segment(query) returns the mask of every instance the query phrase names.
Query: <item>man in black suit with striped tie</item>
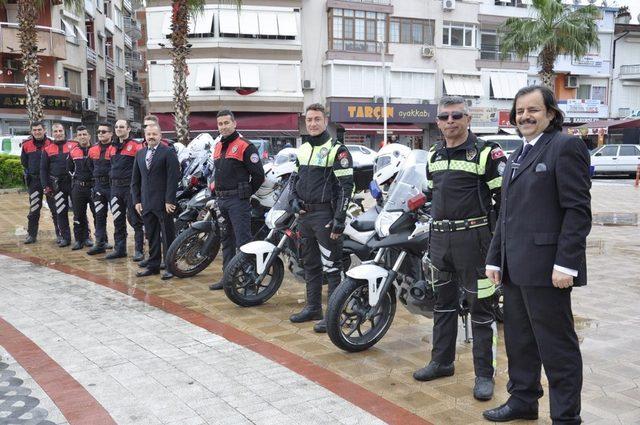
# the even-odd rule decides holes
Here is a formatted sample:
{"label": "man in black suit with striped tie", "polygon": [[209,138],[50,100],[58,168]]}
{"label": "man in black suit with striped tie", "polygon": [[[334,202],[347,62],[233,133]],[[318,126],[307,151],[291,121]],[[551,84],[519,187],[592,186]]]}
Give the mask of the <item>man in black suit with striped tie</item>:
{"label": "man in black suit with striped tie", "polygon": [[[156,125],[148,125],[145,129],[145,139],[147,143],[147,147],[140,150],[136,155],[134,163],[131,186],[132,198],[137,213],[142,216],[146,233],[150,246],[146,269],[137,273],[138,277],[159,274],[160,270],[162,245],[169,247],[175,236],[175,231],[172,216],[176,207],[176,195],[178,184],[180,167],[175,150],[160,143],[161,139],[160,128]],[[162,277],[163,281],[173,276],[168,272],[164,272]]]}

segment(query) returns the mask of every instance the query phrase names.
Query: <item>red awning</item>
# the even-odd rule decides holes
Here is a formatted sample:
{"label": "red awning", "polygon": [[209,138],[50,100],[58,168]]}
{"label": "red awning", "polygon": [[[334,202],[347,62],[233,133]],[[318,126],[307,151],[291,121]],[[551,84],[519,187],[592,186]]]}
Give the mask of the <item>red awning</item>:
{"label": "red awning", "polygon": [[[383,134],[383,125],[376,123],[340,123],[339,125],[347,132],[354,134],[370,134],[374,133],[379,134]],[[398,134],[415,135],[423,132],[423,129],[413,124],[388,124],[387,127],[388,134]]]}
{"label": "red awning", "polygon": [[[237,124],[237,128],[239,132],[245,131],[267,133],[298,132],[298,113],[267,113],[239,112],[234,114]],[[197,132],[217,132],[217,121],[215,112],[193,112],[189,116],[190,131]],[[174,124],[173,115],[169,113],[159,113],[158,116],[163,133],[174,133]]]}

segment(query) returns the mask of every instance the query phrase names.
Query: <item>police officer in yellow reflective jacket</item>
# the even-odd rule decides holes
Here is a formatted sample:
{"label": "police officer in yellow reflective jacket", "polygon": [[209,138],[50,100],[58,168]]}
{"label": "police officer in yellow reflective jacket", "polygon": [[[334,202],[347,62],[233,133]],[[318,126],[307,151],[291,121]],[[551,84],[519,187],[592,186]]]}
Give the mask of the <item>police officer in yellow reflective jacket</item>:
{"label": "police officer in yellow reflective jacket", "polygon": [[506,162],[504,153],[497,144],[482,141],[469,131],[470,120],[465,101],[462,97],[445,97],[439,102],[437,124],[444,136],[444,141],[432,146],[428,154],[427,178],[432,200],[431,212],[433,219],[429,251],[431,261],[436,270],[433,340],[431,358],[427,366],[414,373],[414,378],[422,382],[454,374],[455,349],[457,336],[460,287],[464,292],[466,300],[470,308],[473,337],[473,353],[475,376],[474,397],[479,400],[490,400],[493,394],[494,383],[493,379],[494,371],[492,346],[494,317],[491,302],[494,286],[485,276],[485,258],[492,235],[490,225],[492,210],[496,211],[499,207],[501,181]]}
{"label": "police officer in yellow reflective jacket", "polygon": [[313,104],[306,108],[305,121],[309,136],[298,150],[297,171],[292,177],[293,191],[294,195],[292,203],[293,212],[299,213],[299,227],[302,237],[304,270],[306,283],[306,304],[302,311],[291,316],[290,320],[295,323],[319,320],[313,327],[316,332],[326,332],[326,324],[323,318],[322,305],[322,293],[323,275],[327,278],[329,296],[340,283],[342,267],[342,236],[345,226],[346,212],[354,187],[352,161],[350,153],[342,143],[333,139],[326,130],[328,122],[324,107],[319,104]]}

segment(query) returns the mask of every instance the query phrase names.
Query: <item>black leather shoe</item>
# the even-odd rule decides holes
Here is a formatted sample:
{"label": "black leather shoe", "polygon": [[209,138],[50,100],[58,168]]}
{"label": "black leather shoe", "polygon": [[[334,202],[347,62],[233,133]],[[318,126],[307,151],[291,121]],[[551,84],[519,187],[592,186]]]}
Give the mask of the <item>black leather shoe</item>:
{"label": "black leather shoe", "polygon": [[61,248],[62,248],[66,247],[70,245],[70,241],[65,239],[61,239],[61,241],[59,245],[57,245]]}
{"label": "black leather shoe", "polygon": [[105,245],[105,249],[113,249],[113,245],[109,243],[106,243]]}
{"label": "black leather shoe", "polygon": [[290,321],[294,323],[300,323],[310,321],[323,320],[323,315],[322,308],[319,306],[317,307],[307,305],[298,313],[294,314],[290,316]]}
{"label": "black leather shoe", "polygon": [[449,364],[440,364],[431,360],[425,367],[418,370],[413,373],[414,379],[421,381],[430,381],[442,377],[453,376],[455,368],[453,363]]}
{"label": "black leather shoe", "polygon": [[144,259],[146,260],[143,260],[138,263],[138,267],[142,268],[146,268],[148,264],[148,259]]}
{"label": "black leather shoe", "polygon": [[210,285],[209,288],[211,290],[219,290],[223,289],[223,284],[222,280],[218,282]]}
{"label": "black leather shoe", "polygon": [[71,249],[74,250],[79,250],[83,248],[83,242],[79,241],[76,241],[72,247]]}
{"label": "black leather shoe", "polygon": [[85,247],[92,247],[94,245],[93,241],[89,238],[87,238],[83,243]]}
{"label": "black leather shoe", "polygon": [[494,390],[494,382],[493,378],[485,377],[475,377],[475,384],[473,392],[474,398],[480,401],[486,401],[490,400],[493,396]]}
{"label": "black leather shoe", "polygon": [[519,409],[514,409],[506,403],[496,408],[487,410],[483,412],[483,417],[488,420],[494,422],[506,422],[519,419],[530,420],[534,420],[538,419],[538,413],[537,409],[529,409],[525,410]]}
{"label": "black leather shoe", "polygon": [[142,251],[135,251],[133,256],[132,259],[135,262],[139,262],[143,260],[144,260],[144,255]]}
{"label": "black leather shoe", "polygon": [[145,269],[145,270],[137,272],[136,275],[138,277],[144,277],[148,276],[155,275],[159,274],[159,270],[155,270]]}
{"label": "black leather shoe", "polygon": [[327,328],[326,319],[323,318],[323,319],[314,324],[313,330],[317,333],[325,333],[327,332]]}
{"label": "black leather shoe", "polygon": [[104,256],[105,260],[109,260],[114,259],[123,258],[127,256],[127,253],[122,251],[114,251]]}
{"label": "black leather shoe", "polygon": [[101,244],[96,244],[98,245],[94,245],[91,249],[90,248],[87,252],[88,255],[94,255],[107,252],[106,251],[106,247],[105,246]]}
{"label": "black leather shoe", "polygon": [[58,244],[59,245],[62,241],[63,240],[61,236],[57,235],[56,238],[56,242],[55,240],[56,244]]}
{"label": "black leather shoe", "polygon": [[24,241],[24,244],[32,244],[36,242],[36,237],[34,237],[30,235],[28,235]]}
{"label": "black leather shoe", "polygon": [[164,271],[162,274],[161,279],[164,280],[168,280],[174,277],[175,276],[171,273],[167,271]]}
{"label": "black leather shoe", "polygon": [[163,260],[160,265],[160,269],[163,270],[167,269],[166,268],[165,262]]}

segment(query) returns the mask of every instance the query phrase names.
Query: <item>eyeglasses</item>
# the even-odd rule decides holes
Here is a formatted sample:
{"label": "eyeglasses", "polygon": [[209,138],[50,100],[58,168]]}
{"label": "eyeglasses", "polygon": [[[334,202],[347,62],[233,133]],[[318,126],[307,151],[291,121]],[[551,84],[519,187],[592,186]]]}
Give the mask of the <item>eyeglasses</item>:
{"label": "eyeglasses", "polygon": [[458,111],[453,111],[455,112],[447,113],[441,113],[437,115],[437,119],[441,121],[447,121],[450,117],[454,120],[459,120],[468,114]]}
{"label": "eyeglasses", "polygon": [[98,130],[97,133],[101,134],[110,133],[112,132],[108,130]]}

